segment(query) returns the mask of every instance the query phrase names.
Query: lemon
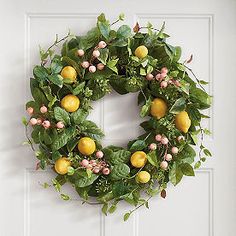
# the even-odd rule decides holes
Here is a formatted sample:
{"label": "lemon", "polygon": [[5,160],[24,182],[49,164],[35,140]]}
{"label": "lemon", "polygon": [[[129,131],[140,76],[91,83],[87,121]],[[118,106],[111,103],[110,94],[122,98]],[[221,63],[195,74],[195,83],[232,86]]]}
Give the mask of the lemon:
{"label": "lemon", "polygon": [[55,163],[55,166],[54,167],[57,173],[63,175],[67,173],[68,171],[68,167],[72,166],[71,165],[71,162],[67,159],[69,158],[63,157],[59,158]]}
{"label": "lemon", "polygon": [[66,95],[61,101],[61,106],[68,112],[74,112],[79,108],[80,102],[79,98],[77,96],[70,94],[68,95]]}
{"label": "lemon", "polygon": [[135,180],[136,178],[136,182],[141,183],[145,183],[149,182],[151,176],[150,175],[147,171],[142,171],[137,174]]}
{"label": "lemon", "polygon": [[165,116],[165,115],[167,111],[167,106],[166,102],[162,99],[158,98],[155,98],[152,103],[151,106],[150,112],[152,116],[157,117],[155,118],[159,119]]}
{"label": "lemon", "polygon": [[76,80],[77,74],[76,70],[72,67],[71,66],[67,66],[63,68],[61,72],[61,76],[65,79],[69,79],[73,82],[77,81]]}
{"label": "lemon", "polygon": [[139,168],[143,167],[146,163],[147,159],[147,156],[145,152],[141,151],[137,151],[133,153],[130,159],[131,163],[133,167]]}
{"label": "lemon", "polygon": [[136,56],[141,59],[147,56],[148,55],[148,51],[147,47],[144,46],[144,45],[140,45],[142,46],[137,47],[134,53],[135,55]]}
{"label": "lemon", "polygon": [[180,130],[182,132],[187,133],[189,128],[191,125],[191,121],[189,117],[187,112],[186,111],[182,111],[176,115],[175,118],[175,124],[176,128]]}
{"label": "lemon", "polygon": [[96,148],[96,144],[95,144],[94,140],[90,139],[92,138],[86,137],[84,137],[80,139],[78,145],[78,149],[82,154],[87,156],[93,154]]}

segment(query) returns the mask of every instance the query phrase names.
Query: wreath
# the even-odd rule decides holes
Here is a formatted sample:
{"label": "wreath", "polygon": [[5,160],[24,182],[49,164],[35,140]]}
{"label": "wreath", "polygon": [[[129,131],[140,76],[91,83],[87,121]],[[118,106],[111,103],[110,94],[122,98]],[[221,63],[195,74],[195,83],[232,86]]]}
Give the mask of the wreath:
{"label": "wreath", "polygon": [[[165,199],[167,185],[170,181],[175,186],[181,181],[183,176],[194,176],[194,170],[200,167],[211,153],[203,144],[204,136],[211,132],[200,125],[203,118],[210,118],[201,111],[209,108],[211,104],[211,96],[205,91],[204,86],[208,82],[198,79],[188,65],[193,58],[180,62],[181,48],[167,43],[168,34],[164,32],[165,24],[158,30],[149,23],[143,28],[137,23],[132,31],[128,25],[122,25],[116,30],[112,29],[114,24],[125,19],[122,13],[115,22],[110,23],[102,13],[97,19],[97,25],[82,36],[74,36],[70,32],[63,38],[56,37],[55,42],[46,50],[40,49],[41,64],[33,67],[33,76],[30,80],[30,86],[33,99],[25,105],[30,118],[22,118],[26,129],[26,143],[30,145],[39,161],[36,168],[44,169],[49,165],[58,175],[52,180],[52,184],[44,183],[44,187],[54,186],[63,200],[69,200],[70,196],[62,192],[61,187],[66,183],[70,183],[84,202],[90,204],[102,204],[102,213],[114,213],[119,202],[123,200],[133,205],[133,209],[124,215],[124,220],[128,219],[131,214],[141,206],[148,206],[148,200],[159,193]],[[102,98],[113,90],[122,95],[129,93],[138,93],[138,104],[140,108],[140,116],[147,119],[139,125],[144,129],[144,133],[136,139],[128,142],[127,148],[115,146],[102,147],[101,141],[104,135],[101,129],[93,122],[87,119],[92,107],[93,102]],[[53,50],[63,41],[61,53],[57,53]],[[192,145],[198,145],[198,156],[193,148]],[[31,130],[31,135],[28,134],[28,126]]]}

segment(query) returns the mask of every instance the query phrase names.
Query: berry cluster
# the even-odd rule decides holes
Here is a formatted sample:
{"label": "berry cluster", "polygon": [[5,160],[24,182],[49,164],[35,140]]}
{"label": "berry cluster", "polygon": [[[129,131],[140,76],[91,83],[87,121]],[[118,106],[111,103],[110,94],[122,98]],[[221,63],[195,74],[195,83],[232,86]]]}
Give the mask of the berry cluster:
{"label": "berry cluster", "polygon": [[101,173],[105,175],[109,175],[110,173],[110,168],[109,170],[108,165],[104,159],[103,161],[103,157],[104,155],[102,151],[97,151],[95,155],[97,159],[93,159],[89,160],[87,159],[83,159],[80,164],[83,167],[90,170],[94,173],[97,174],[101,172]]}
{"label": "berry cluster", "polygon": [[[103,63],[98,63],[96,66],[92,64],[93,61],[100,56],[100,52],[99,49],[102,49],[106,47],[107,46],[106,42],[102,41],[100,41],[96,47],[94,49],[92,53],[92,56],[90,62],[85,60],[85,61],[82,62],[81,65],[84,69],[88,69],[90,73],[92,73],[96,72],[97,68],[99,70],[103,70],[105,66]],[[80,57],[84,57],[85,53],[83,49],[78,49],[77,51],[77,55]]]}

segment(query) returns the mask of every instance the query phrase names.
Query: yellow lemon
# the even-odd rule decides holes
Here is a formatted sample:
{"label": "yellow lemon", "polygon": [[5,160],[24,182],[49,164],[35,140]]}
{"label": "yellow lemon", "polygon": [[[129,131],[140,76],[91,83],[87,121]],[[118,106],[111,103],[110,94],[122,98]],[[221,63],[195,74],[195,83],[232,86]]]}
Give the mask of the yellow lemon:
{"label": "yellow lemon", "polygon": [[86,137],[84,137],[80,139],[78,145],[78,149],[82,154],[87,156],[93,154],[96,148],[96,144],[95,144],[94,140],[90,139],[92,138]]}
{"label": "yellow lemon", "polygon": [[135,178],[138,183],[145,183],[149,182],[151,176],[150,175],[147,171],[142,171],[138,173],[136,177],[137,178]]}
{"label": "yellow lemon", "polygon": [[151,106],[150,112],[152,116],[157,117],[155,118],[159,119],[165,116],[165,115],[167,111],[167,106],[166,102],[162,99],[158,98],[155,98],[152,103]]}
{"label": "yellow lemon", "polygon": [[140,45],[142,46],[137,47],[134,53],[135,55],[136,56],[141,59],[147,56],[148,54],[148,50],[144,45]]}
{"label": "yellow lemon", "polygon": [[145,152],[141,151],[137,151],[133,153],[130,159],[131,163],[133,167],[140,168],[144,166],[146,164],[147,160],[147,156]]}
{"label": "yellow lemon", "polygon": [[63,175],[67,173],[68,171],[68,167],[71,166],[71,162],[67,159],[69,158],[63,157],[59,158],[55,163],[55,166],[54,167],[57,173]]}
{"label": "yellow lemon", "polygon": [[61,72],[61,76],[65,79],[69,79],[73,82],[77,81],[76,80],[77,74],[76,70],[72,67],[71,66],[67,66],[63,68]]}
{"label": "yellow lemon", "polygon": [[63,97],[63,99],[61,101],[61,106],[68,112],[74,112],[79,108],[80,102],[79,98],[77,96],[70,94]]}
{"label": "yellow lemon", "polygon": [[189,117],[187,112],[185,111],[183,111],[179,113],[175,116],[175,124],[176,128],[180,130],[182,132],[187,133],[189,128],[191,125],[191,121]]}

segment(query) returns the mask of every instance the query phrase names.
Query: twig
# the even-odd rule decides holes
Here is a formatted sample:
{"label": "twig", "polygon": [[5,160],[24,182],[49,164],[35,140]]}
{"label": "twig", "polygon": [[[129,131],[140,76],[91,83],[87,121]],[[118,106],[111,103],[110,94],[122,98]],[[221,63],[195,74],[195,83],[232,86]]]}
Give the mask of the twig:
{"label": "twig", "polygon": [[32,151],[36,152],[35,151],[35,147],[34,149],[33,143],[28,135],[28,130],[26,125],[25,127],[25,135],[31,147]]}

